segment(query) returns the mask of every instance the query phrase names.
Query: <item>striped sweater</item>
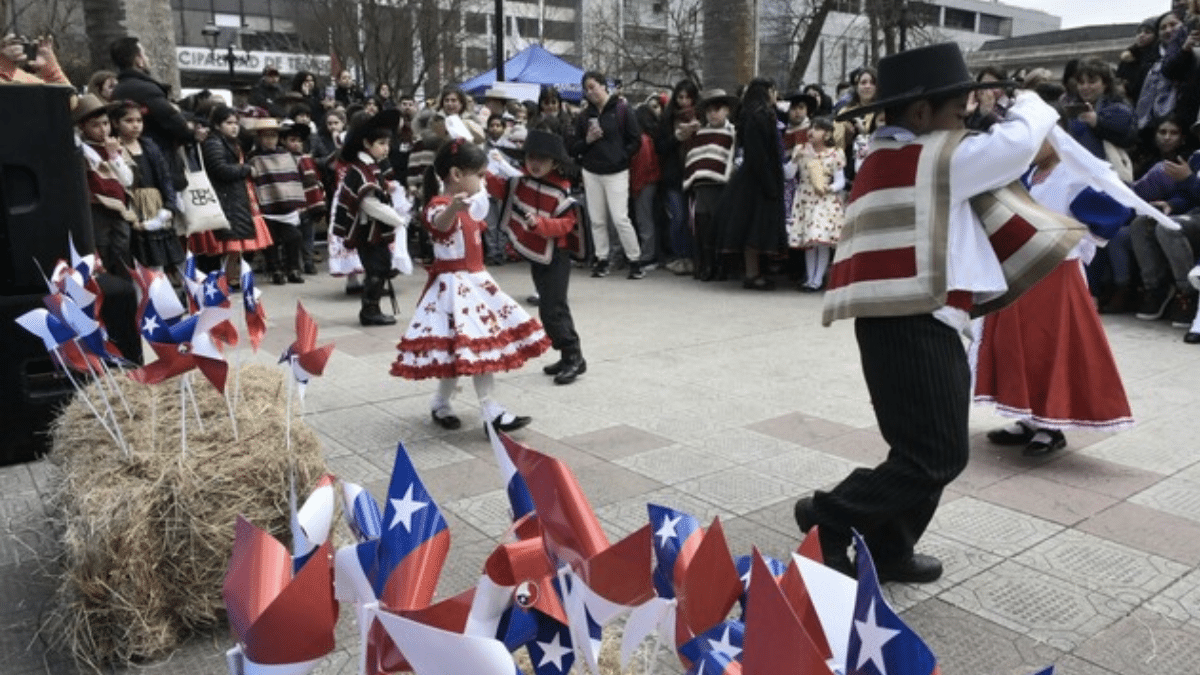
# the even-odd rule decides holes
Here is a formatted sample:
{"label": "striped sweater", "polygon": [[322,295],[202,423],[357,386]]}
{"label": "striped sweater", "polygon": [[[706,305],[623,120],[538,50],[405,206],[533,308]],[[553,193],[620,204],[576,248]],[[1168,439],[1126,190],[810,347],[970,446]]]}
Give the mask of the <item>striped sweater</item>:
{"label": "striped sweater", "polygon": [[298,162],[290,152],[283,148],[270,152],[259,152],[251,157],[249,162],[254,169],[253,181],[258,202],[262,213],[267,216],[290,216],[306,209],[305,191]]}
{"label": "striped sweater", "polygon": [[703,127],[680,145],[684,158],[683,189],[687,190],[695,183],[714,183],[723,184],[729,181],[733,168],[735,133],[734,126],[728,122],[721,128]]}
{"label": "striped sweater", "polygon": [[973,299],[947,291],[947,253],[950,205],[950,163],[955,150],[966,131],[929,133],[908,144],[893,140],[872,141],[872,149],[857,175],[846,212],[846,225],[830,271],[829,288],[824,297],[823,325],[851,317],[903,316],[930,313],[949,304],[979,315],[1005,306],[1058,266],[1085,231],[1080,223],[1035,204],[1019,183],[972,197],[969,204],[983,226],[1009,286],[1007,293],[981,304],[973,304]]}

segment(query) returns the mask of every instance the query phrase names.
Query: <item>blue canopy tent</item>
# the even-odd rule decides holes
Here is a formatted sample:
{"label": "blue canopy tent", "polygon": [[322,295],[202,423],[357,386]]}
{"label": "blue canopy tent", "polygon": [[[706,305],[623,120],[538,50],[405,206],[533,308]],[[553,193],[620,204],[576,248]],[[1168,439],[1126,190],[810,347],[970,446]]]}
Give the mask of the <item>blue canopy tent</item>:
{"label": "blue canopy tent", "polygon": [[[543,85],[552,85],[557,88],[563,100],[577,102],[581,100],[582,94],[580,81],[584,71],[547,51],[540,45],[534,44],[521,51],[505,62],[505,81]],[[469,95],[480,96],[496,82],[496,70],[492,69],[464,82],[460,88]]]}

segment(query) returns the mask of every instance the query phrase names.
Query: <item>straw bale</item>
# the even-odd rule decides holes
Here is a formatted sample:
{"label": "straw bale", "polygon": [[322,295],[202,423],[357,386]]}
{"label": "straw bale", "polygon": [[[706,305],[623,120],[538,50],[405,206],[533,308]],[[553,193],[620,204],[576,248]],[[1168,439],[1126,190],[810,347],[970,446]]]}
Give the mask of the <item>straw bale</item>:
{"label": "straw bale", "polygon": [[[98,670],[110,664],[121,665],[160,658],[170,653],[192,634],[209,631],[225,621],[221,586],[231,552],[236,515],[241,514],[286,543],[290,542],[288,501],[290,468],[295,466],[297,491],[303,496],[325,471],[318,436],[294,414],[291,424],[292,450],[289,456],[285,439],[287,391],[281,368],[247,365],[236,380],[231,371],[226,391],[240,390],[236,442],[225,398],[197,375],[192,384],[201,423],[189,398],[186,402],[187,450],[182,449],[179,379],[148,387],[117,377],[133,415],[131,420],[117,396],[109,396],[131,452],[127,457],[77,396],[62,412],[53,426],[51,516],[61,542],[57,590],[42,630],[50,643],[72,655],[80,666]],[[86,394],[103,411],[100,386],[92,383]]]}

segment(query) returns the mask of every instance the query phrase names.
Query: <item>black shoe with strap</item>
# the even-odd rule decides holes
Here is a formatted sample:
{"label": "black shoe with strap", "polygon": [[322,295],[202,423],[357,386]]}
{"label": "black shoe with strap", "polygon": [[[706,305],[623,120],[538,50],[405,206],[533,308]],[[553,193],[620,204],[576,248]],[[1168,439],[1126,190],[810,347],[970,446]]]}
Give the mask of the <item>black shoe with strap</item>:
{"label": "black shoe with strap", "polygon": [[1065,436],[1062,431],[1050,429],[1039,429],[1032,434],[1030,440],[1023,450],[1022,455],[1029,457],[1041,457],[1063,448],[1066,444]]}
{"label": "black shoe with strap", "polygon": [[989,431],[986,436],[991,443],[998,445],[1009,446],[1024,445],[1029,443],[1032,439],[1034,435],[1034,430],[1028,427],[1023,424],[1019,424],[1022,432],[1015,432],[1007,427]]}

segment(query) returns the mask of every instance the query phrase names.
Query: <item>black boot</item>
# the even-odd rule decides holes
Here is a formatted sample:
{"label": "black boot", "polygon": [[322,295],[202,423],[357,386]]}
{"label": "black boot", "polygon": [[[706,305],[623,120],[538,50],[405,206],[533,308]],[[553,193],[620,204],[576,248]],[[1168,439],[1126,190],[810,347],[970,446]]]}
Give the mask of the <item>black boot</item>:
{"label": "black boot", "polygon": [[587,369],[587,365],[580,351],[576,350],[563,352],[562,366],[554,378],[554,383],[558,385],[565,385],[574,382],[578,376],[584,374]]}
{"label": "black boot", "polygon": [[396,321],[395,316],[383,314],[380,308],[380,300],[382,296],[384,281],[381,277],[367,276],[363,283],[362,308],[359,316],[361,326],[379,326],[394,325]]}

